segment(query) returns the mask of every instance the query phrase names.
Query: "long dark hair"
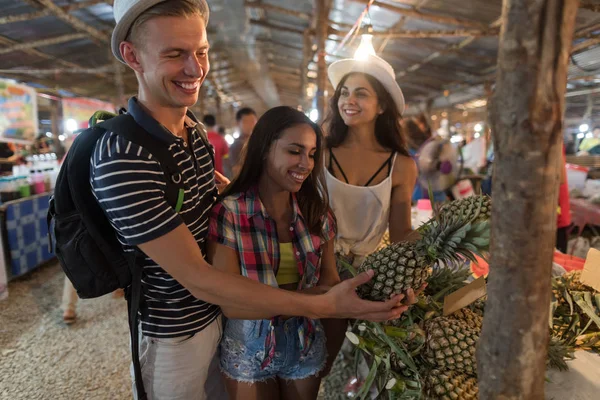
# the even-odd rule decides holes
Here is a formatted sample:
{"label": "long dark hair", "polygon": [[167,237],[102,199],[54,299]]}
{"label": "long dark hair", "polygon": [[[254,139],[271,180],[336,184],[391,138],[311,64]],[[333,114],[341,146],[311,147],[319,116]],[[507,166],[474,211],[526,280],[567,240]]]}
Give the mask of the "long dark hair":
{"label": "long dark hair", "polygon": [[247,142],[239,175],[234,180],[222,193],[222,197],[246,191],[258,184],[263,172],[268,153],[275,141],[279,139],[283,131],[291,127],[302,124],[307,124],[313,129],[316,135],[317,146],[314,156],[314,167],[296,195],[301,212],[311,233],[318,235],[322,235],[323,219],[329,211],[329,201],[323,174],[323,137],[322,130],[303,113],[290,107],[280,106],[271,109],[261,116]]}
{"label": "long dark hair", "polygon": [[[402,128],[400,124],[401,116],[390,94],[378,80],[369,74],[363,74],[375,90],[379,104],[384,111],[381,115],[378,116],[375,125],[375,136],[378,143],[385,148],[406,156],[409,155],[406,142]],[[349,73],[342,78],[335,91],[334,95],[330,101],[329,112],[324,124],[328,127],[327,145],[329,148],[339,147],[346,139],[348,134],[348,127],[343,120],[338,109],[338,103],[342,89],[347,79],[352,73]]]}

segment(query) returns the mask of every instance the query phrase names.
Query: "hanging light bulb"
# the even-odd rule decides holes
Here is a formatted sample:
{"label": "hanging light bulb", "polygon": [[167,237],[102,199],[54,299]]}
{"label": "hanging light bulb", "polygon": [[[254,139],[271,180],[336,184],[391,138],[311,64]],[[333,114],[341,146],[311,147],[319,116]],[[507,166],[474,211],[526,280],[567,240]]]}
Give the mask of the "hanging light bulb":
{"label": "hanging light bulb", "polygon": [[369,55],[376,55],[372,42],[373,35],[372,34],[372,26],[368,24],[365,28],[365,32],[361,36],[361,41],[358,48],[354,54],[354,58],[358,60],[366,60]]}

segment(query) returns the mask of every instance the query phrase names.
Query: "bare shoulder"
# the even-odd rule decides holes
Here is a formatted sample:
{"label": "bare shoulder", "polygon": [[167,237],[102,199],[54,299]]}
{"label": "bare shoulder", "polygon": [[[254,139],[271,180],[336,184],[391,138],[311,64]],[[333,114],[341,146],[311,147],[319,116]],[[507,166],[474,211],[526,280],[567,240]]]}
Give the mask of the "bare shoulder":
{"label": "bare shoulder", "polygon": [[394,186],[407,184],[412,186],[415,182],[417,174],[418,173],[416,164],[412,157],[398,154],[394,165],[394,169],[392,174],[392,178]]}

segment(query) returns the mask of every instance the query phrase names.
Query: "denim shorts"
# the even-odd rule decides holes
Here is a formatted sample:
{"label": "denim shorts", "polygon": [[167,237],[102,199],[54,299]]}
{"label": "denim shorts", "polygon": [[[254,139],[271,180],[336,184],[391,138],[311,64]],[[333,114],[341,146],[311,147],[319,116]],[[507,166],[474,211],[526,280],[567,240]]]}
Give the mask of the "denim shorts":
{"label": "denim shorts", "polygon": [[220,367],[226,376],[236,381],[249,383],[260,382],[274,378],[289,380],[295,380],[304,379],[317,374],[325,367],[327,357],[326,340],[322,325],[319,320],[314,320],[315,330],[314,341],[304,356],[301,352],[298,331],[304,320],[296,317],[285,320],[278,320],[274,325],[274,331],[276,339],[275,355],[272,361],[262,370],[261,365],[265,356],[265,342],[269,329],[269,320],[239,320],[233,319],[227,320],[220,346],[221,350]]}

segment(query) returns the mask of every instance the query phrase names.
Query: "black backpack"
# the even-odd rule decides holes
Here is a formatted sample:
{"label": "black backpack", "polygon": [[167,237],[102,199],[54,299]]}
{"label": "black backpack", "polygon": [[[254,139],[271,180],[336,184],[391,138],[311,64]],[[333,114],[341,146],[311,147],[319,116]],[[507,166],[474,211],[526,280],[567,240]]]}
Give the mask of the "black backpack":
{"label": "black backpack", "polygon": [[[178,213],[183,203],[184,188],[182,177],[166,143],[149,134],[128,114],[115,115],[107,112],[98,111],[90,120],[90,127],[79,134],[72,145],[63,163],[57,178],[54,194],[50,200],[48,219],[49,244],[54,251],[65,273],[81,298],[94,298],[110,293],[119,288],[125,288],[128,302],[130,334],[136,386],[139,399],[146,399],[139,362],[138,335],[138,313],[141,300],[141,282],[142,268],[135,259],[144,257],[142,252],[138,249],[130,253],[125,253],[117,238],[116,233],[98,203],[92,192],[90,182],[90,160],[97,141],[108,131],[115,132],[130,142],[140,145],[156,158],[164,172],[167,184],[166,189],[166,200]],[[204,144],[210,146],[205,136],[201,134]],[[54,220],[54,230],[50,229]]]}

